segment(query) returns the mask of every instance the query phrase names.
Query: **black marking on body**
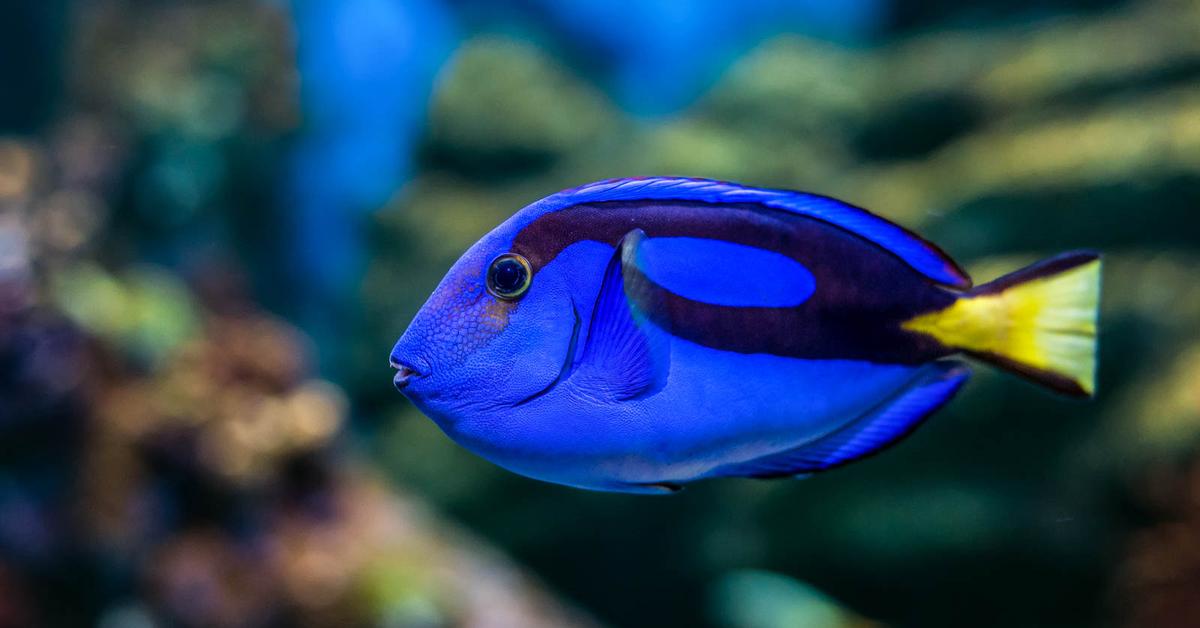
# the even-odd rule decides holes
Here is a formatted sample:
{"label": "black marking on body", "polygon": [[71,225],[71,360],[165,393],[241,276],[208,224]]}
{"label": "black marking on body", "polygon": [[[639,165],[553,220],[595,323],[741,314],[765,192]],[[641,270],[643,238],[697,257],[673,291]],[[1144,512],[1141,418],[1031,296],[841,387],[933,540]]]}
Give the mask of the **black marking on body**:
{"label": "black marking on body", "polygon": [[813,359],[854,359],[881,363],[918,364],[947,355],[952,351],[927,335],[904,331],[899,324],[920,314],[945,308],[957,295],[938,286],[889,251],[849,231],[814,218],[756,204],[720,204],[697,201],[614,201],[579,205],[542,215],[520,231],[514,239],[513,251],[527,257],[535,273],[573,243],[589,240],[615,246],[622,236],[638,227],[650,237],[687,237],[721,240],[775,252],[801,263],[815,276],[816,292],[801,305],[790,307],[752,307],[716,305],[688,299],[649,281],[656,294],[635,303],[649,318],[676,336],[718,350]]}

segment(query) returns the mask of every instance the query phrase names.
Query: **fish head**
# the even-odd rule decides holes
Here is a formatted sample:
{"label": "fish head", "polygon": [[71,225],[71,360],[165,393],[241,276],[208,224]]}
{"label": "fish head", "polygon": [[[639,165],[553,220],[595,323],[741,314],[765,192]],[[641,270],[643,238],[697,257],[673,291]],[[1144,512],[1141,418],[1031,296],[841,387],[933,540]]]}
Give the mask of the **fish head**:
{"label": "fish head", "polygon": [[495,415],[537,395],[554,384],[572,353],[579,325],[564,269],[554,264],[535,269],[526,258],[512,251],[512,238],[502,226],[468,249],[450,270],[418,312],[391,352],[391,364],[397,371],[394,381],[397,388],[442,427],[468,416]]}

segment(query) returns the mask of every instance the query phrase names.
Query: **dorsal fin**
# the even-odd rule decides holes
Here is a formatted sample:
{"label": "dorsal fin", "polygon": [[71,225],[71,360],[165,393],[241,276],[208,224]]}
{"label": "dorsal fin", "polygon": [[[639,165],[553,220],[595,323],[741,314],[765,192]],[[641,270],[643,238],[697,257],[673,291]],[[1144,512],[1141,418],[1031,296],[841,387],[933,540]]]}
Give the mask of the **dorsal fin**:
{"label": "dorsal fin", "polygon": [[934,282],[958,289],[971,288],[971,281],[967,274],[939,248],[902,227],[861,208],[828,197],[802,192],[748,187],[737,184],[706,179],[671,177],[648,177],[605,180],[562,191],[536,204],[541,212],[554,211],[583,203],[626,200],[674,200],[716,203],[753,203],[805,216],[828,223],[855,234],[888,251]]}

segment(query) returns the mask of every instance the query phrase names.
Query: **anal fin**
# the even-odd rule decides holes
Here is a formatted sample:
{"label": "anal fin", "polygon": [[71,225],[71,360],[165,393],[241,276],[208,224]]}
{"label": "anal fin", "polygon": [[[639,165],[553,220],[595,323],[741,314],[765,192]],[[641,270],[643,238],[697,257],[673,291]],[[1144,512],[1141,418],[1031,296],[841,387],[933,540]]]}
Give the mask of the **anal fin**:
{"label": "anal fin", "polygon": [[827,435],[798,447],[752,460],[718,468],[712,476],[770,478],[804,475],[837,467],[882,451],[910,434],[930,415],[950,400],[970,376],[969,366],[957,361],[941,361],[925,367],[913,382],[869,412]]}

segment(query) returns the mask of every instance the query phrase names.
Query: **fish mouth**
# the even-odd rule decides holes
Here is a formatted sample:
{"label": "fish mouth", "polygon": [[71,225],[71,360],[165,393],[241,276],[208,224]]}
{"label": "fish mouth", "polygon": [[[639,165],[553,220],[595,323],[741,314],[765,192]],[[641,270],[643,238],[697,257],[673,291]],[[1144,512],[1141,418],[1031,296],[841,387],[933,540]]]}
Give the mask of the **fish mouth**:
{"label": "fish mouth", "polygon": [[409,384],[414,380],[424,376],[424,373],[406,363],[400,361],[395,358],[390,358],[390,366],[397,371],[393,379],[393,383],[397,390],[403,393]]}

